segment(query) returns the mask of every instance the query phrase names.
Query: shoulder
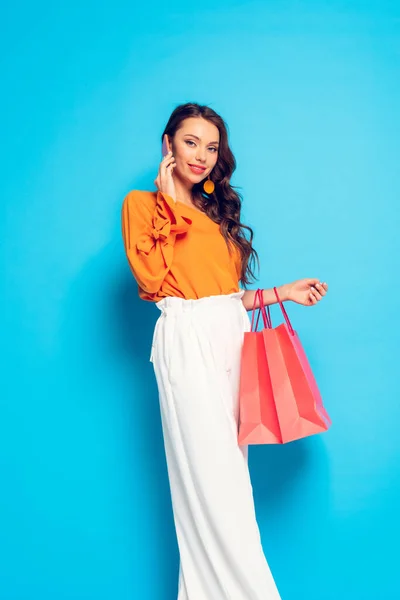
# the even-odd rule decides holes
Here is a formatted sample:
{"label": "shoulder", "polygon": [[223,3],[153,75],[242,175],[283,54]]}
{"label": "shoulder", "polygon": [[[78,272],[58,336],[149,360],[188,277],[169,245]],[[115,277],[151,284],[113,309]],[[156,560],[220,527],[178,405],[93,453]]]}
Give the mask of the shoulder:
{"label": "shoulder", "polygon": [[153,212],[157,201],[157,192],[148,191],[142,190],[130,190],[126,195],[123,201],[123,208],[129,208],[129,210],[134,212],[141,213],[150,211]]}
{"label": "shoulder", "polygon": [[141,204],[145,203],[150,204],[156,202],[157,195],[157,191],[151,192],[153,191],[139,190],[131,190],[125,195],[124,202],[131,204]]}

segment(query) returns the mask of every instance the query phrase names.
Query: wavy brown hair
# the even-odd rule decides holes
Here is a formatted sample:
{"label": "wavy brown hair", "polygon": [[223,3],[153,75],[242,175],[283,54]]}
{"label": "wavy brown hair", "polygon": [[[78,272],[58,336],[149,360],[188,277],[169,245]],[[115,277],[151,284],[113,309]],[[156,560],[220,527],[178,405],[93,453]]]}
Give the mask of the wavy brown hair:
{"label": "wavy brown hair", "polygon": [[[236,161],[228,143],[228,128],[221,116],[208,106],[191,103],[186,103],[176,107],[169,119],[161,137],[161,141],[166,133],[171,139],[185,119],[192,117],[200,117],[212,123],[218,128],[220,137],[217,162],[210,176],[215,185],[214,193],[207,195],[203,189],[203,182],[194,185],[192,191],[193,204],[208,215],[212,220],[220,225],[220,231],[225,239],[230,253],[232,243],[240,250],[242,266],[240,280],[245,286],[256,278],[253,269],[254,261],[259,266],[259,260],[258,255],[252,244],[254,234],[252,228],[240,222],[242,200],[241,196],[230,183],[231,176],[236,168]],[[249,240],[245,234],[246,230],[249,235]]]}

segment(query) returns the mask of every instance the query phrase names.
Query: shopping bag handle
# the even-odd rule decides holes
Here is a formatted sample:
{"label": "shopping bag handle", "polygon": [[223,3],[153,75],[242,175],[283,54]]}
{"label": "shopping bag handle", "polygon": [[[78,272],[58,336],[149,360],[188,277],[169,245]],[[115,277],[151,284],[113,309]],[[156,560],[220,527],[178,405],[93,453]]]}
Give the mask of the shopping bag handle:
{"label": "shopping bag handle", "polygon": [[276,287],[272,288],[274,289],[275,294],[278,301],[284,317],[291,335],[295,335],[295,333],[283,304],[279,297]]}
{"label": "shopping bag handle", "polygon": [[[254,331],[257,331],[259,321],[260,313],[261,313],[263,320],[265,328],[272,329],[272,322],[271,318],[269,305],[265,306],[263,303],[263,289],[257,289],[255,293],[253,307],[252,312],[251,331],[253,331],[254,318],[256,309],[255,306],[258,297],[259,300],[259,310]],[[273,289],[279,304],[288,328],[291,335],[295,335],[295,333],[283,304],[278,294],[276,286]]]}
{"label": "shopping bag handle", "polygon": [[265,329],[266,328],[272,329],[272,325],[269,306],[267,304],[267,311],[263,302],[263,290],[258,288],[255,292],[253,307],[252,312],[251,331],[253,331],[253,326],[255,313],[256,309],[255,306],[258,297],[259,300],[259,305],[258,314],[254,331],[257,331],[259,319],[261,313],[263,320]]}

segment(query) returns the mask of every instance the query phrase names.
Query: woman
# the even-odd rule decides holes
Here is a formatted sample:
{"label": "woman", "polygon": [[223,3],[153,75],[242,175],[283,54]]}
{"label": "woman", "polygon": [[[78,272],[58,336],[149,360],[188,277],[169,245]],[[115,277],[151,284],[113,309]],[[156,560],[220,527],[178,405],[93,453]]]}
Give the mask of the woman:
{"label": "woman", "polygon": [[[250,263],[259,257],[252,246],[253,231],[240,222],[241,200],[229,182],[235,167],[235,160],[229,147],[226,124],[211,107],[185,103],[174,110],[162,136],[169,152],[161,162],[155,184],[158,191],[131,191],[123,201],[122,225],[125,250],[142,299],[155,302],[161,312],[155,326],[151,355],[159,392],[160,407],[174,519],[180,556],[178,600],[279,600],[280,596],[263,552],[254,509],[254,503],[248,467],[248,446],[238,446],[238,394],[240,359],[244,332],[251,330],[247,311],[253,307],[255,291],[239,288],[239,281],[246,286],[254,276]],[[280,298],[309,306],[316,304],[326,294],[328,286],[317,279],[303,279],[277,287]],[[277,302],[273,289],[264,289],[263,301],[266,305]]]}

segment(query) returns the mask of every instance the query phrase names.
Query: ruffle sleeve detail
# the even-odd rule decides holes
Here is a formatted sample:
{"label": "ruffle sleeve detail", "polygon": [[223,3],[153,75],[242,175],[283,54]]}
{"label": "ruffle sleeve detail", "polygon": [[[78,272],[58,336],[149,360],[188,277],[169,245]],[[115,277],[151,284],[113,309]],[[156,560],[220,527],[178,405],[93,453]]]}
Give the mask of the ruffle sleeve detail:
{"label": "ruffle sleeve detail", "polygon": [[172,265],[176,235],[187,233],[193,220],[184,214],[184,207],[178,206],[170,196],[161,192],[157,192],[156,202],[154,206],[154,196],[147,192],[131,191],[124,200],[122,210],[122,230],[125,248],[129,263],[134,276],[140,287],[150,295],[156,295]]}
{"label": "ruffle sleeve detail", "polygon": [[151,225],[147,226],[145,232],[139,236],[136,245],[138,251],[148,255],[159,239],[161,244],[162,248],[166,247],[168,240],[172,234],[182,234],[187,232],[192,222],[190,218],[179,214],[175,205],[175,201],[168,195],[158,192],[157,202],[155,212],[153,216]]}

